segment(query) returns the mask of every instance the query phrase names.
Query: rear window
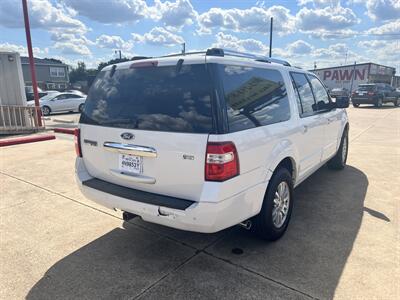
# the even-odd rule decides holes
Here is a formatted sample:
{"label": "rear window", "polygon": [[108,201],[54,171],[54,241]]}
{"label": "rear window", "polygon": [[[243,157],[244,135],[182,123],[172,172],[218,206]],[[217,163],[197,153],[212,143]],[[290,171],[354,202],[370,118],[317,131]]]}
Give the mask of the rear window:
{"label": "rear window", "polygon": [[176,66],[148,67],[115,70],[115,74],[110,70],[101,72],[93,83],[88,95],[80,121],[81,123],[111,127],[148,130],[193,133],[209,133],[213,131],[213,123],[211,107],[211,101],[212,89],[210,80],[204,64],[183,65],[178,73]]}
{"label": "rear window", "polygon": [[222,65],[222,78],[230,132],[234,132],[247,129],[285,121],[290,119],[290,111],[289,102],[285,85],[281,74],[278,70],[238,66]]}
{"label": "rear window", "polygon": [[377,87],[374,85],[359,85],[358,88],[359,91],[372,91]]}

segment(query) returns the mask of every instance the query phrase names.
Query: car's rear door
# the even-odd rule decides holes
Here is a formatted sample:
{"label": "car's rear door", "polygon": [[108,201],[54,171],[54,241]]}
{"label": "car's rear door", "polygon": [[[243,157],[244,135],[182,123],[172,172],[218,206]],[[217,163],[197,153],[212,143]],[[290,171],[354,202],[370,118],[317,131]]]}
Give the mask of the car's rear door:
{"label": "car's rear door", "polygon": [[65,110],[78,110],[79,105],[81,102],[81,98],[79,95],[73,94],[68,94],[66,95],[65,104]]}
{"label": "car's rear door", "polygon": [[208,136],[214,129],[212,113],[212,87],[205,64],[176,66],[176,64],[168,66],[158,66],[139,63],[130,68],[112,68],[101,72],[93,84],[88,96],[80,122],[82,150],[84,163],[91,176],[123,186],[195,201],[199,199],[204,181],[205,154]]}

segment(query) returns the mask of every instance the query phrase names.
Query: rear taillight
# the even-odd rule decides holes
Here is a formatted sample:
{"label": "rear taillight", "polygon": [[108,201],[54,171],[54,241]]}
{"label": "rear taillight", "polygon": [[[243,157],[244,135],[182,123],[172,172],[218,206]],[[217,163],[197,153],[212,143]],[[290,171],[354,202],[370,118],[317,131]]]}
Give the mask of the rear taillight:
{"label": "rear taillight", "polygon": [[82,157],[81,145],[80,136],[80,129],[75,129],[74,132],[74,136],[75,148],[76,154],[78,157]]}
{"label": "rear taillight", "polygon": [[368,96],[374,96],[374,92],[368,92]]}
{"label": "rear taillight", "polygon": [[238,154],[235,145],[231,142],[208,142],[206,152],[205,177],[205,181],[224,181],[229,179],[238,175],[240,171]]}

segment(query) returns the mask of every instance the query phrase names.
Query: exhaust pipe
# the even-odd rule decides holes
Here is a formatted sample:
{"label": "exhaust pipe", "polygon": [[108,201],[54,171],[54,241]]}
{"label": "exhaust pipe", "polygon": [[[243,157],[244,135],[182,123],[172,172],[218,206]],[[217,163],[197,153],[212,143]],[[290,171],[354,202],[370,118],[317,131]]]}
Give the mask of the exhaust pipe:
{"label": "exhaust pipe", "polygon": [[252,222],[249,220],[245,220],[247,221],[244,221],[238,224],[240,226],[246,229],[246,230],[250,230],[251,226],[252,226]]}

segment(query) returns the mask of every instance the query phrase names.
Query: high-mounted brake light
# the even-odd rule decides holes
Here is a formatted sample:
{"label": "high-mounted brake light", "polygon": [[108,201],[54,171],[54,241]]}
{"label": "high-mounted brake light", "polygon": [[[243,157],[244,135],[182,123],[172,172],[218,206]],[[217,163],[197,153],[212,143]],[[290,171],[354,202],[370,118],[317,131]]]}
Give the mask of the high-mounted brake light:
{"label": "high-mounted brake light", "polygon": [[158,65],[158,61],[152,60],[154,61],[149,61],[135,62],[130,65],[131,70],[133,68],[150,67],[156,67]]}
{"label": "high-mounted brake light", "polygon": [[240,171],[238,154],[235,145],[231,142],[208,142],[206,152],[205,175],[205,180],[210,181],[224,181],[229,179],[238,175]]}
{"label": "high-mounted brake light", "polygon": [[80,129],[75,129],[74,132],[74,139],[76,155],[79,157],[82,157],[81,145],[80,136]]}

